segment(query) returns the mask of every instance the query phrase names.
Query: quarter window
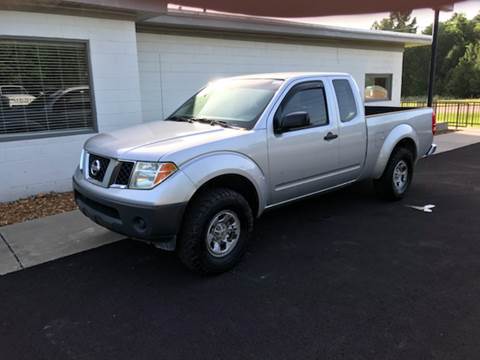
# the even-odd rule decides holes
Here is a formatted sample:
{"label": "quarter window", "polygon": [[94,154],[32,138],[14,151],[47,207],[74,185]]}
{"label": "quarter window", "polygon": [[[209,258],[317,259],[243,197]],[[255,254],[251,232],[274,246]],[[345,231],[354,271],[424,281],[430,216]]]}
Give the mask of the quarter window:
{"label": "quarter window", "polygon": [[40,40],[6,39],[0,39],[0,140],[19,137],[53,136],[62,133],[73,133],[93,131],[95,127],[91,97],[90,78],[86,43],[80,42],[63,42]]}
{"label": "quarter window", "polygon": [[348,80],[344,79],[337,79],[333,80],[333,84],[336,96],[340,114],[340,120],[343,122],[347,122],[355,118],[357,114],[357,107],[353,93],[352,89]]}
{"label": "quarter window", "polygon": [[366,74],[365,81],[365,88],[364,93],[366,102],[373,101],[386,101],[391,100],[392,84],[392,74]]}
{"label": "quarter window", "polygon": [[296,112],[305,112],[309,114],[311,126],[317,126],[328,124],[328,115],[324,88],[319,86],[311,87],[304,87],[303,83],[299,88],[293,90],[293,95],[287,98],[286,103],[280,108],[280,117]]}

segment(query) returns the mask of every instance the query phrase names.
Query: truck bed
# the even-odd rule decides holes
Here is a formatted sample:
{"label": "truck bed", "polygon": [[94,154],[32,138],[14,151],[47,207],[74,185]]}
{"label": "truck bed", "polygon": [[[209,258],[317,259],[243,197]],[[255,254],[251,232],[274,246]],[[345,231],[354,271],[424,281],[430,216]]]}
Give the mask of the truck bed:
{"label": "truck bed", "polygon": [[396,140],[401,132],[414,132],[409,136],[416,140],[417,146],[417,156],[421,157],[427,152],[433,140],[432,129],[432,108],[425,108],[391,107],[381,106],[366,106],[365,108],[367,131],[367,157],[365,167],[365,174],[369,174],[379,175],[374,168],[379,155],[382,155],[382,146],[389,141],[388,137],[394,130],[400,133],[392,137]]}
{"label": "truck bed", "polygon": [[384,106],[365,106],[365,116],[371,116],[389,113],[394,112],[410,110],[418,109],[422,109],[423,108],[413,107],[404,107]]}

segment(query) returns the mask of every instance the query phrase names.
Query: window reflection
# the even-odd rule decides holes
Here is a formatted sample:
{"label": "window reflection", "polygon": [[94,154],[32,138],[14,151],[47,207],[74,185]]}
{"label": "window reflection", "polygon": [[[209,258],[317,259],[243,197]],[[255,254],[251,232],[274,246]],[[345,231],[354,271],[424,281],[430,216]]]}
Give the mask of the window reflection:
{"label": "window reflection", "polygon": [[57,132],[61,130],[80,130],[93,128],[93,110],[91,104],[91,94],[89,84],[89,74],[86,45],[82,43],[68,43],[48,41],[39,41],[6,39],[0,41],[0,108],[0,138],[13,135],[33,135],[39,132]]}
{"label": "window reflection", "polygon": [[392,74],[366,74],[365,81],[365,89],[364,91],[365,101],[386,101],[391,100],[392,78]]}

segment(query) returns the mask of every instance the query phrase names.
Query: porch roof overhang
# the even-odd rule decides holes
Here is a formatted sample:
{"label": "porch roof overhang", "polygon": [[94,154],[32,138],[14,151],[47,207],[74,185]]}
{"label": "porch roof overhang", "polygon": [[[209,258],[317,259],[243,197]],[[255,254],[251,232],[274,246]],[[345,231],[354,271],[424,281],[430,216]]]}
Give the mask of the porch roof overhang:
{"label": "porch roof overhang", "polygon": [[262,18],[242,15],[216,14],[199,12],[169,11],[168,13],[147,19],[137,23],[137,28],[144,31],[169,30],[178,32],[185,31],[223,34],[224,36],[235,35],[242,36],[278,38],[306,41],[336,41],[375,45],[388,45],[397,47],[427,45],[431,44],[431,36],[384,31],[366,30],[316,24],[311,24],[268,18]]}
{"label": "porch roof overhang", "polygon": [[[259,1],[255,0],[230,1],[224,0],[173,0],[174,4],[191,7],[238,14],[269,17],[305,17],[370,13],[394,11],[406,11],[421,8],[440,9],[453,5],[454,0],[365,0],[360,1],[356,0],[321,1],[303,0],[286,1],[268,0]],[[2,5],[20,6],[24,5],[31,6],[64,7],[84,7],[109,9],[113,11],[128,11],[140,13],[152,13],[165,12],[169,1],[165,0],[3,0]]]}
{"label": "porch roof overhang", "polygon": [[[3,0],[0,4],[0,9],[34,11],[111,18],[118,18],[134,20],[141,31],[174,31],[178,32],[197,31],[201,34],[221,33],[225,36],[258,37],[289,39],[307,41],[336,41],[398,47],[428,45],[432,42],[430,36],[392,32],[367,30],[315,24],[309,24],[258,16],[263,15],[281,17],[316,16],[338,14],[350,14],[377,11],[406,9],[412,7],[448,5],[452,0],[384,0],[380,1],[366,0],[361,2],[350,0],[324,2],[307,0],[295,0],[294,5],[289,1],[269,1],[247,0],[240,1],[210,0],[173,0],[177,4],[200,7],[221,11],[236,12],[241,14],[194,11],[176,11],[168,8],[166,1],[162,0]],[[335,3],[344,5],[335,7]]]}
{"label": "porch roof overhang", "polygon": [[322,1],[302,0],[287,1],[267,0],[260,1],[256,0],[228,1],[222,0],[175,0],[176,4],[219,11],[257,16],[278,17],[302,17],[355,14],[397,11],[406,11],[421,8],[427,8],[440,9],[443,7],[453,5],[454,0],[364,0],[361,1],[355,0]]}

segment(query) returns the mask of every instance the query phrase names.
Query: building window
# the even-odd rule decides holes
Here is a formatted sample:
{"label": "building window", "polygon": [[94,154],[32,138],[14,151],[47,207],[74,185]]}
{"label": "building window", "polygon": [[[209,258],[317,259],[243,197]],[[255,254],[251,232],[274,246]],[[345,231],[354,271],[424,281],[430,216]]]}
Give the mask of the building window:
{"label": "building window", "polygon": [[365,79],[365,89],[364,93],[366,102],[375,101],[386,101],[391,100],[392,86],[392,74],[366,74]]}
{"label": "building window", "polygon": [[61,134],[74,134],[94,131],[95,126],[90,85],[90,77],[86,42],[63,42],[38,40],[0,39],[0,141],[22,137],[54,136]]}

